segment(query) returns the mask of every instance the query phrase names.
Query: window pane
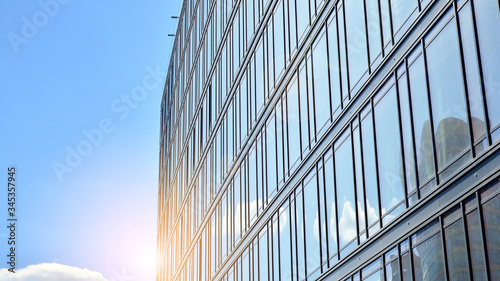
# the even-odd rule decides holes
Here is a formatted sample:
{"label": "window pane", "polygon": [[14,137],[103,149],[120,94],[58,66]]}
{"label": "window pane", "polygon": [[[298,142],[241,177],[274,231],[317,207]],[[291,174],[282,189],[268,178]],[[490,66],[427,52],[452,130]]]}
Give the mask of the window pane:
{"label": "window pane", "polygon": [[471,4],[469,1],[461,10],[459,13],[460,25],[464,55],[465,60],[464,61],[466,70],[468,94],[469,96],[469,104],[471,113],[474,141],[476,141],[486,133],[485,118],[483,104],[482,88],[476,49],[474,34],[474,29],[471,10]]}
{"label": "window pane", "polygon": [[482,237],[478,212],[479,211],[475,210],[466,216],[467,225],[468,243],[470,254],[470,260],[472,268],[473,276],[473,280],[486,280],[485,262],[484,257],[484,253],[482,245]]}
{"label": "window pane", "polygon": [[289,148],[289,158],[292,165],[295,161],[300,157],[300,126],[299,101],[297,79],[294,79],[288,89],[287,98],[287,122],[288,126]]}
{"label": "window pane", "polygon": [[306,238],[306,261],[307,271],[306,276],[313,272],[316,268],[320,266],[319,231],[319,226],[318,199],[317,181],[316,174],[307,176],[304,185],[304,214]]}
{"label": "window pane", "polygon": [[404,157],[406,173],[406,177],[407,191],[409,192],[414,190],[417,188],[416,175],[415,163],[414,162],[415,157],[413,148],[412,127],[410,112],[410,106],[408,90],[408,85],[406,73],[404,73],[398,80],[398,90],[400,101],[401,120],[402,124],[408,124],[403,126],[402,127],[403,133],[404,151]]}
{"label": "window pane", "polygon": [[461,219],[460,219],[449,226],[444,230],[445,236],[447,255],[447,261],[448,265],[449,277],[452,280],[469,280],[468,265],[467,259],[468,260],[465,243],[465,236],[463,228],[463,223]]}
{"label": "window pane", "polygon": [[267,281],[268,280],[268,257],[270,256],[268,252],[267,233],[264,229],[264,235],[260,234],[259,247],[259,280]]}
{"label": "window pane", "polygon": [[399,30],[399,28],[403,25],[410,15],[417,7],[417,2],[414,0],[391,0],[391,10],[392,14],[393,28],[395,32]]}
{"label": "window pane", "polygon": [[296,237],[295,241],[297,244],[297,269],[298,279],[301,280],[305,278],[305,265],[304,242],[305,240],[304,235],[305,229],[303,217],[303,206],[302,195],[300,191],[296,196],[295,200],[296,206],[295,212],[296,214],[296,225],[295,229],[296,233]]}
{"label": "window pane", "polygon": [[416,148],[419,179],[420,186],[425,183],[434,175],[433,151],[432,144],[432,135],[430,124],[428,99],[427,98],[426,80],[425,75],[423,57],[420,55],[410,67],[409,70],[411,101],[413,117],[414,133],[414,140]]}
{"label": "window pane", "polygon": [[371,64],[373,64],[376,59],[381,55],[381,50],[382,42],[380,26],[379,9],[379,4],[377,0],[366,0],[367,25],[368,29],[368,35],[370,51],[370,56]]}
{"label": "window pane", "polygon": [[266,146],[267,152],[265,158],[267,162],[266,164],[267,180],[267,186],[268,194],[271,195],[275,191],[277,183],[276,178],[277,180],[276,170],[277,172],[276,159],[276,138],[275,119],[273,114],[267,124],[266,133]]}
{"label": "window pane", "polygon": [[[330,21],[328,28],[328,42],[329,64],[330,84],[331,90],[330,95],[332,107],[332,112],[339,114],[336,112],[340,106],[341,95],[340,74],[341,76],[340,69],[338,53],[337,28],[337,22],[334,16]],[[335,13],[331,14],[335,16]]]}
{"label": "window pane", "polygon": [[482,206],[487,250],[488,256],[490,276],[491,280],[500,280],[500,213],[500,196],[498,195],[488,201]]}
{"label": "window pane", "polygon": [[309,5],[308,1],[300,0],[296,0],[297,14],[297,32],[299,40],[299,42],[302,37],[302,36],[309,24]]}
{"label": "window pane", "polygon": [[[365,202],[363,185],[364,187],[362,169],[361,155],[361,151],[360,136],[359,127],[353,130],[353,139],[354,155],[355,171],[356,193],[356,198],[357,200],[356,205],[358,217],[358,228],[361,236],[361,232],[365,231],[365,211],[364,206]],[[363,234],[362,238],[366,238],[366,234]]]}
{"label": "window pane", "polygon": [[277,78],[284,68],[285,58],[285,48],[284,41],[285,43],[283,28],[284,24],[283,23],[283,6],[281,0],[277,7],[274,17],[274,35],[276,40],[274,40],[275,46],[274,62],[275,68],[275,74]]}
{"label": "window pane", "polygon": [[340,247],[348,245],[350,241],[356,237],[356,221],[354,193],[354,182],[351,141],[351,137],[349,134],[346,138],[341,137],[340,140],[344,143],[335,145],[336,147],[340,145],[334,154],[335,156],[335,173],[338,204],[337,209],[339,216],[339,225]]}
{"label": "window pane", "polygon": [[483,69],[484,83],[486,91],[486,97],[488,105],[488,112],[492,128],[500,124],[500,112],[497,107],[500,103],[500,56],[498,56],[498,47],[500,44],[500,16],[499,12],[498,1],[492,0],[482,0],[480,1],[474,1],[474,8],[475,8],[479,42],[479,46],[482,60],[481,60]]}
{"label": "window pane", "polygon": [[256,153],[255,142],[248,157],[248,193],[249,195],[247,203],[249,208],[249,217],[251,223],[257,214],[257,177],[256,170],[257,172],[256,159]]}
{"label": "window pane", "polygon": [[329,90],[328,71],[328,57],[326,39],[326,35],[324,32],[319,37],[313,51],[313,68],[314,90],[315,115],[317,128],[316,133],[320,134],[320,131],[325,123],[330,119],[330,103],[329,98],[330,94]]}
{"label": "window pane", "polygon": [[434,235],[430,238],[424,242],[413,248],[413,268],[415,276],[415,281],[426,280],[444,280],[444,269],[442,247],[440,236],[440,233]]}
{"label": "window pane", "polygon": [[[303,60],[300,67],[299,78],[299,83],[300,113],[301,141],[301,145],[302,153],[308,149],[309,145],[309,128],[308,103],[307,96],[308,98],[307,89],[307,78],[306,73],[305,60]],[[290,161],[290,165],[294,162]]]}
{"label": "window pane", "polygon": [[[371,112],[362,120],[361,125],[362,138],[363,158],[365,178],[366,201],[367,211],[367,219],[369,228],[380,219],[379,218],[378,189],[376,168],[375,147],[372,113]],[[374,227],[375,232],[379,227]]]}
{"label": "window pane", "polygon": [[281,279],[284,280],[291,280],[291,266],[292,258],[290,246],[290,233],[289,210],[287,206],[283,211],[280,207],[279,224],[279,240],[280,238],[279,244],[280,257]]}
{"label": "window pane", "polygon": [[328,249],[330,257],[331,257],[337,254],[337,227],[336,216],[335,193],[334,179],[333,172],[334,174],[333,165],[333,157],[331,157],[331,151],[330,153],[330,157],[324,157],[327,158],[324,165],[325,173],[325,185],[326,199],[327,219],[328,243]]}
{"label": "window pane", "polygon": [[[404,172],[402,160],[402,152],[400,139],[399,122],[397,103],[396,90],[394,85],[385,96],[380,101],[375,108],[375,123],[377,148],[381,201],[382,216],[391,209],[399,204],[405,198],[404,179]],[[392,220],[396,214],[389,214],[387,220]]]}
{"label": "window pane", "polygon": [[353,88],[356,83],[367,69],[368,65],[366,35],[364,15],[364,0],[351,0],[349,1],[345,1],[346,25],[348,48],[349,79],[351,88]]}
{"label": "window pane", "polygon": [[432,107],[438,165],[440,169],[451,163],[457,156],[470,147],[470,143],[465,98],[465,93],[463,85],[463,80],[456,26],[456,22],[452,20],[447,25],[426,49],[427,55],[428,73]]}

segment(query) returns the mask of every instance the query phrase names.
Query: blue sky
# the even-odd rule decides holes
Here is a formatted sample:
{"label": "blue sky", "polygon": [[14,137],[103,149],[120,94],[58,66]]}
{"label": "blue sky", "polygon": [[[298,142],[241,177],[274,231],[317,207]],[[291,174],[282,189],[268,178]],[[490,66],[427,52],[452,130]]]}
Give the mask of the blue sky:
{"label": "blue sky", "polygon": [[[14,164],[17,169],[17,269],[44,263],[55,263],[99,272],[108,280],[153,280],[155,264],[159,121],[160,104],[164,81],[173,41],[167,34],[176,32],[177,21],[169,17],[179,13],[181,0],[123,1],[100,1],[43,0],[39,1],[0,1],[0,130],[2,139],[0,149],[0,173],[4,188],[0,188],[0,225],[5,224],[7,213],[7,167]],[[0,267],[5,267],[7,246],[6,227],[0,227]]]}

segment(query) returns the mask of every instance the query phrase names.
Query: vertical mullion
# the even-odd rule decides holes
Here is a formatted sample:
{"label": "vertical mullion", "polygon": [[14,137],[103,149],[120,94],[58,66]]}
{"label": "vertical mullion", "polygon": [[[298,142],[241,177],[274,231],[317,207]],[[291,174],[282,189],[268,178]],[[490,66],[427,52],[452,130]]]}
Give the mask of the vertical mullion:
{"label": "vertical mullion", "polygon": [[428,68],[426,52],[425,43],[424,45],[424,40],[422,37],[421,41],[423,61],[424,63],[424,67],[426,83],[426,87],[428,100],[428,104],[430,123],[431,133],[433,157],[433,161],[435,172],[435,181],[437,186],[439,183],[439,173],[437,161],[436,143],[434,133],[434,122],[433,118],[432,105],[431,107],[432,100],[430,90],[429,79],[429,75],[427,70]]}

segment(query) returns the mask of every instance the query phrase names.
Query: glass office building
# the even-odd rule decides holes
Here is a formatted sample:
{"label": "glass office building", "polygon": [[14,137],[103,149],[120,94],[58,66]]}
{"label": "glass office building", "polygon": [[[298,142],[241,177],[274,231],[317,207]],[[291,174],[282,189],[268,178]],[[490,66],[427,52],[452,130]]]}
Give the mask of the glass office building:
{"label": "glass office building", "polygon": [[184,0],[161,105],[160,172],[159,176],[157,280],[205,281],[310,280],[500,280],[500,8],[497,0]]}

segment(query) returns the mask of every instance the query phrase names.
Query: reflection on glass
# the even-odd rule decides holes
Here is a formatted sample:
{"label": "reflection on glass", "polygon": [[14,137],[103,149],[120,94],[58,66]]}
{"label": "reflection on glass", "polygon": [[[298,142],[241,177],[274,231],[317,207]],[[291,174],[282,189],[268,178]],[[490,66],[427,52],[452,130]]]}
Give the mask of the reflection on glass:
{"label": "reflection on glass", "polygon": [[304,242],[305,240],[304,235],[305,229],[303,217],[303,206],[302,195],[300,191],[296,196],[296,200],[295,201],[296,205],[295,209],[296,217],[296,229],[295,227],[296,234],[297,254],[297,268],[298,280],[301,280],[305,278],[305,263]]}
{"label": "reflection on glass", "polygon": [[414,130],[414,142],[416,147],[419,181],[420,185],[425,184],[434,174],[432,135],[429,114],[429,107],[427,95],[426,80],[425,76],[424,63],[422,55],[418,57],[409,68],[410,87]]}
{"label": "reflection on glass", "polygon": [[442,247],[442,243],[440,237],[440,233],[435,234],[423,242],[419,242],[430,232],[436,227],[440,225],[435,221],[412,237],[412,244],[417,246],[414,246],[412,251],[413,255],[413,269],[415,276],[415,281],[423,280],[444,280],[444,269]]}
{"label": "reflection on glass", "polygon": [[279,216],[279,241],[280,245],[279,249],[280,253],[280,257],[281,279],[284,280],[291,280],[291,263],[293,259],[291,260],[292,256],[290,246],[290,224],[288,215],[289,211],[288,206],[283,210],[282,210]]}
{"label": "reflection on glass", "polygon": [[330,96],[332,109],[332,113],[337,113],[337,111],[340,106],[341,94],[340,77],[341,77],[339,61],[338,54],[337,29],[337,24],[336,20],[335,13],[332,13],[333,17],[328,21],[330,21],[327,29],[328,35],[328,43],[329,63],[330,85],[331,89]]}
{"label": "reflection on glass", "polygon": [[346,25],[348,48],[349,79],[351,88],[353,87],[367,69],[368,65],[366,35],[364,15],[364,0],[351,0],[349,1],[345,1]]}
{"label": "reflection on glass", "polygon": [[456,24],[452,19],[426,49],[429,81],[435,136],[437,159],[439,168],[445,167],[470,146],[467,115],[467,111],[465,101],[465,91],[462,83],[463,79],[461,69],[460,54],[457,35]]}
{"label": "reflection on glass", "polygon": [[334,152],[335,158],[335,172],[337,196],[338,202],[337,211],[339,215],[339,225],[340,247],[348,245],[357,235],[356,222],[355,205],[353,164],[351,142],[351,135],[345,136],[340,137],[335,146],[338,149]]}
{"label": "reflection on glass", "polygon": [[[372,114],[370,111],[367,116],[362,120],[361,124],[362,140],[363,158],[365,178],[366,201],[368,226],[370,227],[379,220],[380,216],[379,212],[377,175],[376,168],[375,145]],[[376,226],[375,231],[378,230]]]}
{"label": "reflection on glass", "polygon": [[467,224],[468,244],[470,251],[470,260],[472,268],[473,278],[475,280],[486,280],[486,276],[484,254],[482,244],[482,236],[480,227],[480,223],[478,211],[474,209],[474,211],[466,215]]}
{"label": "reflection on glass", "polygon": [[330,257],[331,257],[337,254],[337,226],[336,215],[335,194],[333,161],[333,157],[331,157],[331,151],[330,153],[330,157],[328,157],[324,164],[325,174],[325,190],[327,218],[328,245],[328,250]]}
{"label": "reflection on glass", "polygon": [[[396,90],[394,85],[375,107],[375,122],[377,150],[381,200],[382,216],[391,209],[399,204],[405,198],[404,179],[404,172],[402,160],[402,153],[400,140],[399,123],[397,104]],[[391,214],[392,217],[397,214]]]}
{"label": "reflection on glass", "polygon": [[330,94],[329,89],[328,59],[326,36],[324,32],[319,37],[312,53],[313,59],[313,70],[314,92],[315,113],[317,129],[318,134],[323,126],[330,118],[330,103],[329,98]]}
{"label": "reflection on glass", "polygon": [[248,204],[247,208],[249,209],[249,219],[251,223],[257,214],[257,177],[256,172],[257,170],[255,142],[254,145],[249,154],[248,159],[248,199],[247,204]]}
{"label": "reflection on glass", "polygon": [[403,123],[402,129],[404,149],[404,160],[406,172],[406,177],[407,191],[410,192],[417,188],[416,176],[416,172],[414,158],[412,131],[410,111],[410,106],[408,90],[408,85],[406,73],[404,73],[398,80],[398,90],[400,102],[401,119],[402,125]]}
{"label": "reflection on glass", "polygon": [[460,219],[444,229],[446,246],[449,277],[452,280],[469,280],[467,257],[464,235],[463,224],[461,219]]}
{"label": "reflection on glass", "polygon": [[370,51],[370,56],[371,64],[373,64],[377,57],[381,55],[382,38],[380,26],[379,9],[379,5],[378,0],[365,0],[366,6],[368,34],[369,43]]}
{"label": "reflection on glass", "polygon": [[306,60],[303,60],[301,63],[299,75],[299,85],[300,113],[301,141],[302,147],[301,145],[302,152],[306,151],[309,147],[309,126],[308,103],[307,82],[306,69],[305,64]]}
{"label": "reflection on glass", "polygon": [[500,124],[500,112],[497,107],[500,103],[500,56],[498,56],[498,47],[500,44],[500,18],[498,1],[492,0],[482,0],[480,1],[474,1],[475,16],[478,32],[479,46],[482,59],[481,61],[483,69],[483,81],[486,92],[486,98],[488,105],[488,111],[491,127],[492,128]]}
{"label": "reflection on glass", "polygon": [[474,141],[478,141],[486,132],[486,126],[484,109],[483,104],[482,88],[478,62],[476,44],[475,46],[474,29],[471,8],[471,2],[469,2],[459,11],[460,27],[464,56],[464,60],[466,71],[470,111],[471,115]]}
{"label": "reflection on glass", "polygon": [[417,2],[414,0],[391,0],[391,12],[393,24],[394,31],[396,32],[403,25],[410,15],[417,7]]}
{"label": "reflection on glass", "polygon": [[297,79],[294,79],[291,84],[288,88],[288,92],[286,97],[287,105],[287,122],[288,126],[289,148],[288,154],[289,153],[290,164],[294,163],[299,159],[300,155],[300,126],[299,101]]}
{"label": "reflection on glass", "polygon": [[307,176],[304,182],[304,214],[306,237],[305,243],[306,255],[306,265],[307,271],[306,276],[313,272],[316,268],[320,266],[319,229],[318,200],[318,195],[316,174]]}
{"label": "reflection on glass", "polygon": [[297,0],[296,0],[297,14],[297,32],[299,40],[300,42],[302,37],[302,36],[306,30],[309,24],[309,1]]}
{"label": "reflection on glass", "polygon": [[284,24],[283,23],[283,1],[279,1],[281,2],[277,5],[277,9],[274,15],[274,38],[277,40],[274,40],[275,46],[274,60],[275,70],[275,74],[277,78],[284,68],[285,62],[285,44],[284,46],[285,39],[283,29]]}
{"label": "reflection on glass", "polygon": [[482,205],[484,226],[485,231],[486,245],[488,256],[489,267],[490,277],[491,280],[500,280],[500,213],[500,196],[497,195]]}
{"label": "reflection on glass", "polygon": [[268,196],[273,193],[276,187],[277,183],[276,178],[277,180],[276,170],[277,172],[276,159],[276,134],[274,114],[268,122],[266,130],[266,154],[265,158],[267,163],[266,162],[267,182]]}
{"label": "reflection on glass", "polygon": [[261,237],[259,241],[259,263],[258,261],[259,269],[259,280],[265,281],[269,280],[268,277],[268,257],[270,256],[268,252],[267,233],[264,229],[263,234],[259,235]]}

